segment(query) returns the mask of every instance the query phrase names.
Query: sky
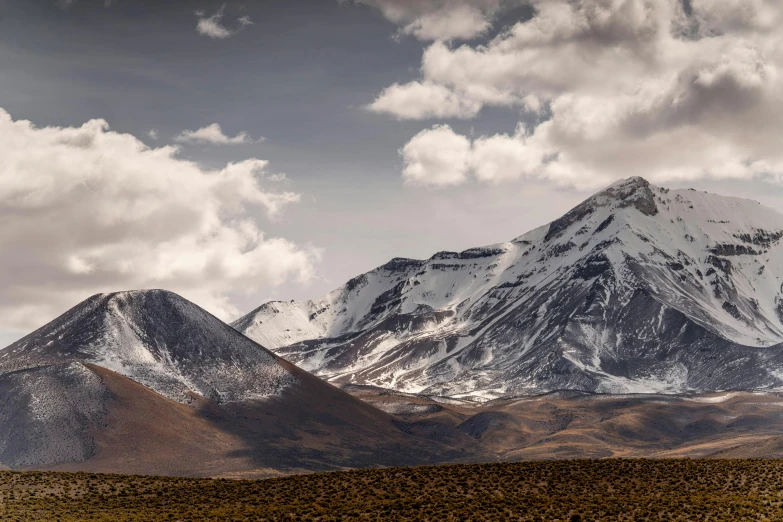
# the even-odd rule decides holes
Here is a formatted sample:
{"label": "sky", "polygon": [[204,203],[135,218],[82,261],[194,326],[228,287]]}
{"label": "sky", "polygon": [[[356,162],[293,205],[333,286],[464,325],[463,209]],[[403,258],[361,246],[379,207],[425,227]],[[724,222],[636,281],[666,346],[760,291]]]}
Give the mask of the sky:
{"label": "sky", "polygon": [[269,300],[316,298],[394,257],[426,258],[441,250],[455,251],[506,241],[553,220],[596,191],[618,179],[638,175],[665,187],[688,187],[751,198],[778,209],[783,202],[783,118],[783,57],[782,4],[772,0],[335,0],[304,1],[0,0],[0,347],[9,344],[95,293],[161,287],[180,293],[225,320],[234,319]]}

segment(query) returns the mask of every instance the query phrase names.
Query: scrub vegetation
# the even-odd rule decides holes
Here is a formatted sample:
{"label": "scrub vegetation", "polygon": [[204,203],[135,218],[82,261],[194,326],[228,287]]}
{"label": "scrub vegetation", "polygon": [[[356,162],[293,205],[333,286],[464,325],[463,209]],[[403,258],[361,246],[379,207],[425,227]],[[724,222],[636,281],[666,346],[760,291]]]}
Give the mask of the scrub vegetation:
{"label": "scrub vegetation", "polygon": [[747,520],[783,520],[783,460],[641,460],[621,459],[504,463],[359,470],[258,480],[199,479],[88,474],[84,473],[0,472],[0,520],[101,520],[179,520],[183,521],[298,520],[347,520],[482,521],[486,520],[563,521],[621,520],[625,521],[690,520],[732,521]]}

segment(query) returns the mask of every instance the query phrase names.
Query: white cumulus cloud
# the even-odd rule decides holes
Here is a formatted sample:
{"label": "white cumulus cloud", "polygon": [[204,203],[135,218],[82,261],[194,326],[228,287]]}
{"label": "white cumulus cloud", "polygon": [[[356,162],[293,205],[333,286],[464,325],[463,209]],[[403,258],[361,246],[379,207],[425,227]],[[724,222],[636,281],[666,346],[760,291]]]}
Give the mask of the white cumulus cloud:
{"label": "white cumulus cloud", "polygon": [[[771,0],[690,0],[687,5],[680,0],[534,0],[534,15],[511,26],[487,43],[453,45],[441,40],[428,45],[423,54],[420,77],[412,82],[389,86],[368,108],[401,119],[476,117],[484,106],[505,108],[520,114],[524,124],[511,135],[502,132],[470,141],[470,167],[462,178],[497,183],[531,176],[577,187],[598,187],[623,176],[641,175],[656,181],[696,179],[762,179],[777,182],[783,178],[783,151],[776,142],[783,128],[783,3]],[[421,178],[441,179],[441,175],[415,161]],[[423,139],[421,133],[411,140],[412,148]],[[448,180],[454,168],[446,164]],[[440,126],[426,132],[443,133]]]}
{"label": "white cumulus cloud", "polygon": [[417,120],[437,118],[458,118],[465,119],[475,117],[482,106],[481,103],[459,96],[443,85],[427,82],[413,82],[403,85],[395,84],[384,90],[367,108],[373,112],[393,115],[399,119],[408,119]]}
{"label": "white cumulus cloud", "polygon": [[413,185],[423,185],[440,186],[459,185],[465,182],[469,173],[471,153],[471,144],[469,139],[456,133],[448,125],[440,125],[421,132],[412,138],[400,152],[404,162],[403,176],[406,182]]}
{"label": "white cumulus cloud", "polygon": [[298,193],[265,189],[267,161],[252,159],[229,164],[215,171],[177,157],[177,147],[150,148],[134,136],[111,131],[104,120],[92,120],[79,127],[37,127],[28,121],[14,119],[0,109],[0,245],[0,329],[30,330],[49,320],[94,292],[160,287],[176,291],[225,319],[235,317],[238,311],[229,296],[238,289],[249,292],[263,292],[288,280],[311,280],[320,252],[312,247],[298,245],[284,238],[269,236],[260,229],[260,220],[265,216],[274,218],[287,206],[300,200]]}
{"label": "white cumulus cloud", "polygon": [[551,159],[531,141],[525,127],[520,125],[513,135],[500,134],[491,136],[483,136],[473,140],[457,133],[448,125],[437,125],[419,132],[400,151],[404,163],[403,177],[408,184],[435,186],[451,186],[463,184],[471,179],[495,184],[527,177],[532,178],[539,177],[542,173],[541,165]]}

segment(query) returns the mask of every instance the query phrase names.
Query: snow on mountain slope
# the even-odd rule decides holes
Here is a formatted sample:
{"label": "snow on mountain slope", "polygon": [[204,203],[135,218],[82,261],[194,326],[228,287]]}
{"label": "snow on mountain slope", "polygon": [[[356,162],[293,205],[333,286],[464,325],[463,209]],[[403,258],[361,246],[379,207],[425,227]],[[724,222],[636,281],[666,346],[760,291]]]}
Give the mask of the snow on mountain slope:
{"label": "snow on mountain slope", "polygon": [[14,468],[36,465],[41,462],[82,461],[95,452],[96,444],[90,434],[106,424],[107,414],[106,404],[112,397],[96,374],[82,364],[74,363],[38,367],[0,374],[0,396],[4,397],[0,411],[0,462]]}
{"label": "snow on mountain slope", "polygon": [[194,304],[170,292],[155,290],[95,295],[50,323],[0,352],[0,374],[15,371],[73,362],[94,364],[114,371],[174,400],[187,403],[190,391],[219,403],[238,402],[275,395],[296,380],[273,355]]}
{"label": "snow on mountain slope", "polygon": [[459,252],[440,252],[427,260],[395,259],[313,302],[270,302],[232,324],[235,328],[306,369],[332,381],[383,386],[409,392],[490,398],[566,388],[606,392],[671,392],[774,388],[783,385],[783,302],[783,215],[752,201],[694,191],[659,188],[638,177],[620,181],[582,203],[557,220],[506,243]]}

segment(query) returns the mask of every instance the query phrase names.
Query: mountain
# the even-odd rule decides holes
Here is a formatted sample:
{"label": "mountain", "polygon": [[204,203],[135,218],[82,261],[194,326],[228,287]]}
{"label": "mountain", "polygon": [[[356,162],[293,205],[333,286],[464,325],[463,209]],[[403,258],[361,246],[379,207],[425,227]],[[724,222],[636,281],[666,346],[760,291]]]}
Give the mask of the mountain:
{"label": "mountain", "polygon": [[0,352],[0,370],[16,370],[77,361],[95,364],[129,378],[168,398],[181,402],[188,402],[194,393],[217,402],[240,402],[247,399],[276,395],[295,380],[273,354],[259,347],[194,304],[172,293],[163,291],[136,291],[93,296],[55,320]]}
{"label": "mountain", "polygon": [[11,468],[56,469],[145,474],[260,476],[284,472],[335,469],[364,466],[415,464],[453,460],[463,456],[459,433],[446,433],[437,442],[415,434],[395,418],[351,396],[284,361],[192,303],[172,293],[156,290],[96,295],[0,352],[0,463]]}
{"label": "mountain", "polygon": [[458,252],[439,252],[427,260],[397,259],[352,280],[323,298],[304,302],[269,302],[232,324],[235,328],[299,366],[333,382],[373,385],[411,393],[480,399],[536,394],[563,389],[605,393],[677,393],[780,388],[783,384],[783,246],[783,215],[752,201],[689,190],[668,190],[637,177],[623,180],[594,195],[558,219],[506,243]]}

